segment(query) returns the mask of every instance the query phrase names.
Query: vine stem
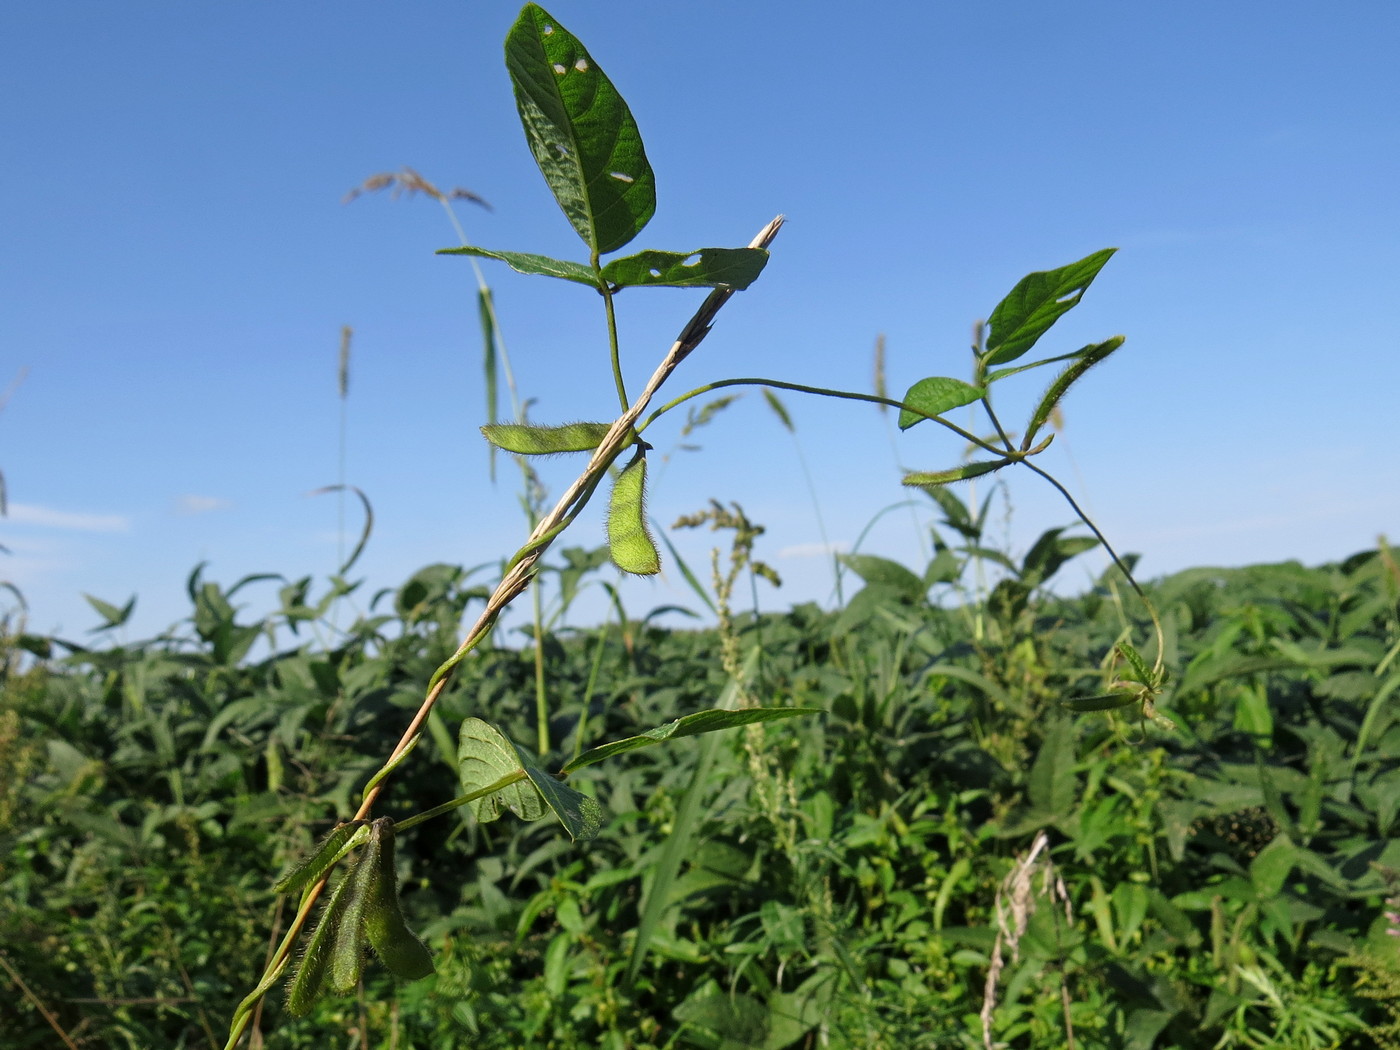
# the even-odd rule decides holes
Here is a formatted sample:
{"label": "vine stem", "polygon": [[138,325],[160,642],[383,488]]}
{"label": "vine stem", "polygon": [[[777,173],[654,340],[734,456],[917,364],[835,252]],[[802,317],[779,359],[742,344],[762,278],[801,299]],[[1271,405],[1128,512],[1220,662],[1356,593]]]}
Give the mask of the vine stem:
{"label": "vine stem", "polygon": [[[613,424],[594,452],[586,468],[560,498],[553,509],[536,524],[455,653],[436,670],[421,705],[380,771],[376,773],[352,820],[365,820],[385,786],[388,771],[415,742],[429,715],[461,661],[486,637],[505,608],[526,589],[536,573],[536,566],[554,539],[580,512],[615,458],[634,441],[634,427],[655,394],[680,364],[706,337],[718,312],[733,295],[734,289],[718,288],[712,291],[683,328],[638,398]],[[241,1004],[233,1019],[225,1050],[234,1050],[244,1034],[254,1005],[261,1000],[288,963],[291,951],[330,875],[330,870],[306,892],[292,923],[254,991]],[[779,214],[751,240],[750,248],[767,249],[786,220]]]}

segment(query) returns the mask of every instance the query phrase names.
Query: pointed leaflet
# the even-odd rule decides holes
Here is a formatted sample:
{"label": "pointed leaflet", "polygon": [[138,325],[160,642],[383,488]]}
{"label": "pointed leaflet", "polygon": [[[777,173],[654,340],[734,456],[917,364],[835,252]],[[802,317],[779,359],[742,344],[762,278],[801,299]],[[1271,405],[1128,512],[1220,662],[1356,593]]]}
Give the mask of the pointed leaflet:
{"label": "pointed leaflet", "polygon": [[625,572],[640,575],[654,575],[660,571],[659,553],[646,525],[644,504],[646,473],[646,461],[641,452],[622,470],[615,480],[609,503],[607,529],[609,552],[616,566]]}
{"label": "pointed leaflet", "polygon": [[603,254],[618,249],[633,239],[648,222],[655,210],[654,176],[645,155],[639,130],[624,100],[581,44],[538,4],[526,4],[505,42],[506,63],[529,146],[557,202],[591,251]]}
{"label": "pointed leaflet", "polygon": [[744,290],[759,276],[768,261],[768,254],[764,249],[748,248],[729,249],[704,248],[690,253],[649,250],[609,262],[602,270],[602,277],[611,284],[622,286],[721,287]]}
{"label": "pointed leaflet", "polygon": [[669,739],[675,739],[777,719],[821,713],[819,708],[750,708],[734,710],[716,708],[687,715],[635,736],[596,747],[580,755],[565,766],[562,772],[568,773],[619,754],[656,744]]}
{"label": "pointed leaflet", "polygon": [[496,251],[470,246],[437,250],[436,254],[466,255],[494,259],[505,262],[513,269],[522,274],[548,276],[598,287],[598,281],[592,270],[586,265],[566,260],[561,260],[533,253],[506,251]]}
{"label": "pointed leaflet", "polygon": [[1078,303],[1084,292],[1116,249],[1104,249],[1070,265],[1051,271],[1033,273],[1022,279],[1013,290],[994,310],[989,320],[989,334],[980,367],[1004,364],[1026,353],[1058,318]]}
{"label": "pointed leaflet", "polygon": [[903,431],[930,416],[936,416],[951,409],[972,403],[985,396],[985,390],[949,377],[928,377],[917,382],[909,388],[902,400],[909,408],[901,409],[897,425]]}

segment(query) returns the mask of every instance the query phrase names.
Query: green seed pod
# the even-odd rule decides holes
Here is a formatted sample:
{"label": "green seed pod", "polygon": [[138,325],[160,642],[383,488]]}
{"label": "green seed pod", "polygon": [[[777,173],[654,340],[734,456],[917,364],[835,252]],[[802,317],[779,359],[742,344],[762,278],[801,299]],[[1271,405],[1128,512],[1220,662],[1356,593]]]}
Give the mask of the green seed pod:
{"label": "green seed pod", "polygon": [[491,424],[481,427],[482,434],[494,445],[509,452],[524,455],[546,455],[571,452],[590,451],[600,444],[612,425],[607,423],[578,422],[555,426],[545,426],[518,424]]}
{"label": "green seed pod", "polygon": [[362,975],[367,953],[364,920],[367,903],[373,892],[373,885],[378,873],[378,863],[382,848],[381,840],[374,835],[372,825],[369,841],[355,861],[354,869],[344,877],[343,886],[345,897],[337,928],[333,931],[329,951],[330,960],[327,981],[330,990],[343,994],[353,991]]}
{"label": "green seed pod", "polygon": [[321,840],[314,852],[280,879],[274,886],[275,892],[283,893],[299,892],[320,878],[331,865],[354,833],[364,825],[364,821],[351,821],[337,826]]}
{"label": "green seed pod", "polygon": [[364,932],[375,952],[388,970],[397,978],[413,980],[432,974],[435,969],[429,952],[422,942],[407,926],[402,913],[398,896],[395,866],[394,825],[392,818],[380,818],[371,825],[371,844],[378,847],[374,855],[375,867],[364,906],[363,917]]}
{"label": "green seed pod", "polygon": [[626,572],[641,575],[653,575],[660,571],[659,551],[647,528],[645,520],[645,497],[646,461],[641,451],[620,473],[614,483],[610,499],[607,528],[610,555],[617,567]]}
{"label": "green seed pod", "polygon": [[287,1007],[294,1016],[304,1016],[325,993],[327,976],[331,961],[331,943],[344,917],[348,879],[342,879],[322,913],[319,923],[307,944],[288,991]]}

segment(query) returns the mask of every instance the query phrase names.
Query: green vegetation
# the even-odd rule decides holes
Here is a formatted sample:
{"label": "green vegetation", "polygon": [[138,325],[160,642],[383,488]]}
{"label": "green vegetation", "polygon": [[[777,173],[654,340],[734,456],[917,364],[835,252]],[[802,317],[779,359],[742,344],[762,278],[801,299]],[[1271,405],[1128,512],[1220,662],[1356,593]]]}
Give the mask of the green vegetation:
{"label": "green vegetation", "polygon": [[[532,3],[509,32],[505,54],[528,144],[556,200],[588,250],[586,263],[469,245],[447,251],[597,290],[620,413],[613,420],[540,425],[496,416],[496,364],[509,373],[490,291],[478,271],[489,408],[484,437],[521,467],[529,534],[490,588],[449,564],[429,566],[340,629],[333,614],[360,587],[346,577],[370,537],[369,498],[349,485],[367,510],[360,543],[319,595],[313,578],[283,582],[274,612],[247,619],[233,599],[260,575],[224,587],[191,573],[189,620],[149,642],[88,647],[3,624],[0,821],[5,1045],[185,1046],[324,1045],[330,1032],[354,1046],[704,1048],[975,1046],[1326,1046],[1396,1039],[1396,818],[1400,805],[1400,716],[1386,702],[1400,680],[1400,572],[1384,547],[1323,569],[1194,570],[1145,588],[1058,481],[1036,464],[1065,393],[1125,340],[1019,363],[1094,281],[1113,249],[1022,279],[991,313],[974,346],[971,382],[931,375],[896,399],[766,378],[718,379],[647,410],[730,297],[762,275],[780,218],[742,248],[642,252],[604,262],[643,231],[655,208],[654,179],[630,110],[580,42]],[[710,588],[674,558],[718,626],[687,633],[630,618],[609,582],[616,618],[596,630],[567,630],[563,616],[591,573],[660,571],[659,533],[645,512],[649,431],[684,404],[689,431],[733,398],[688,403],[729,386],[757,386],[791,430],[776,389],[897,408],[901,431],[930,420],[960,437],[979,459],[903,477],[939,514],[929,565],[911,568],[867,553],[839,558],[861,587],[833,613],[809,605],[769,617],[735,611],[736,586],[778,576],[754,555],[764,529],[719,502],[675,524],[732,532],[727,569],[716,550]],[[989,501],[965,503],[946,488],[1019,466],[1054,486],[1091,536],[1053,527],[1015,558],[984,537]],[[700,287],[709,293],[635,397],[629,396],[614,307],[624,287]],[[993,385],[1051,363],[1062,366],[1016,435],[993,408]],[[1065,563],[1099,547],[1112,565],[1087,595],[1059,598],[1046,589]],[[553,548],[609,478],[607,546]],[[528,456],[583,455],[587,463],[551,509]],[[534,604],[529,646],[512,650],[493,635],[503,612],[528,589]],[[985,416],[989,437],[955,426],[944,414],[971,405]],[[110,630],[133,609],[89,599]],[[343,408],[349,333],[340,354]]]}
{"label": "green vegetation", "polygon": [[[584,1047],[980,1046],[984,990],[999,930],[1017,892],[1031,911],[1015,952],[1004,938],[992,1036],[1015,1047],[1065,1046],[1065,1009],[1078,1047],[1332,1046],[1396,1022],[1400,938],[1386,937],[1385,898],[1396,892],[1400,798],[1399,578],[1385,550],[1312,571],[1293,564],[1185,572],[1152,585],[1181,675],[1168,707],[1181,728],[1133,744],[1138,724],[1112,713],[1062,716],[1055,699],[1086,688],[1130,619],[1106,584],[1073,599],[1050,596],[1037,579],[1022,603],[966,597],[976,515],[940,491],[950,539],[926,570],[852,557],[866,584],[843,611],[731,616],[729,634],[661,630],[643,619],[545,636],[556,750],[539,761],[557,769],[599,739],[627,740],[678,715],[715,707],[737,688],[760,704],[821,709],[823,715],[662,746],[630,746],[625,759],[573,775],[606,810],[598,837],[574,845],[544,822],[479,822],[463,809],[397,835],[403,913],[433,954],[437,974],[405,984],[372,963],[351,996],[322,999],[299,1021],[273,996],[257,1021],[281,1046]],[[52,639],[11,636],[0,720],[0,843],[5,995],[0,1010],[6,1048],[57,1046],[40,1003],[78,1046],[210,1047],[291,915],[272,888],[345,811],[418,702],[421,683],[454,648],[457,623],[486,597],[463,571],[434,565],[385,595],[331,647],[291,645],[318,619],[304,579],[283,588],[281,609],[259,619],[236,614],[229,589],[196,580],[192,617],[160,640],[87,649]],[[445,727],[487,711],[509,739],[531,736],[534,651],[484,646],[462,666],[438,705]],[[458,790],[457,741],[434,731],[399,770],[383,815],[401,818]],[[692,798],[690,839],[642,952],[638,923]],[[1002,887],[1042,831],[1049,836],[1033,877]],[[241,659],[254,637],[278,640],[275,657]],[[743,679],[731,679],[719,654],[728,644],[741,655]],[[1069,903],[1051,899],[1050,862]]]}

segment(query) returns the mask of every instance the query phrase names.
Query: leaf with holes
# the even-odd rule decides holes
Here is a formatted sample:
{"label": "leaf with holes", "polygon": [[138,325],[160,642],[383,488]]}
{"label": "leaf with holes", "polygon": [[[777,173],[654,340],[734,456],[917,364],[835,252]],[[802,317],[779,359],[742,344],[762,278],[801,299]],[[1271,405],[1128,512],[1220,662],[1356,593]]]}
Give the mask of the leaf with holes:
{"label": "leaf with holes", "polygon": [[506,63],[528,144],[558,204],[591,251],[601,254],[614,251],[631,241],[645,226],[655,211],[655,183],[636,122],[622,97],[580,42],[538,4],[526,4],[505,42]]}
{"label": "leaf with holes", "polygon": [[768,254],[764,249],[748,248],[729,249],[704,248],[688,253],[649,250],[614,260],[603,268],[602,277],[611,284],[621,286],[720,287],[743,290],[759,277],[768,260]]}
{"label": "leaf with holes", "polygon": [[517,272],[528,275],[542,275],[567,280],[597,288],[598,280],[591,268],[583,264],[531,253],[487,250],[472,245],[438,250],[435,254],[476,256],[505,262]]}
{"label": "leaf with holes", "polygon": [[1014,361],[1032,348],[1040,337],[1064,314],[1079,302],[1083,294],[1116,249],[1104,249],[1070,265],[1053,270],[1028,274],[995,308],[989,320],[989,333],[981,366],[986,367]]}
{"label": "leaf with holes", "polygon": [[660,571],[659,552],[647,528],[645,513],[646,462],[644,456],[638,454],[617,476],[610,496],[607,531],[610,556],[619,569],[636,575],[654,575]]}
{"label": "leaf with holes", "polygon": [[572,452],[590,451],[599,445],[611,427],[608,423],[579,422],[555,426],[516,424],[489,424],[480,428],[483,434],[492,445],[519,455],[547,455]]}
{"label": "leaf with holes", "polygon": [[944,377],[928,377],[917,382],[911,386],[902,399],[903,403],[910,407],[901,409],[898,421],[899,429],[905,430],[931,416],[937,416],[954,408],[970,404],[985,396],[986,390],[952,378]]}

